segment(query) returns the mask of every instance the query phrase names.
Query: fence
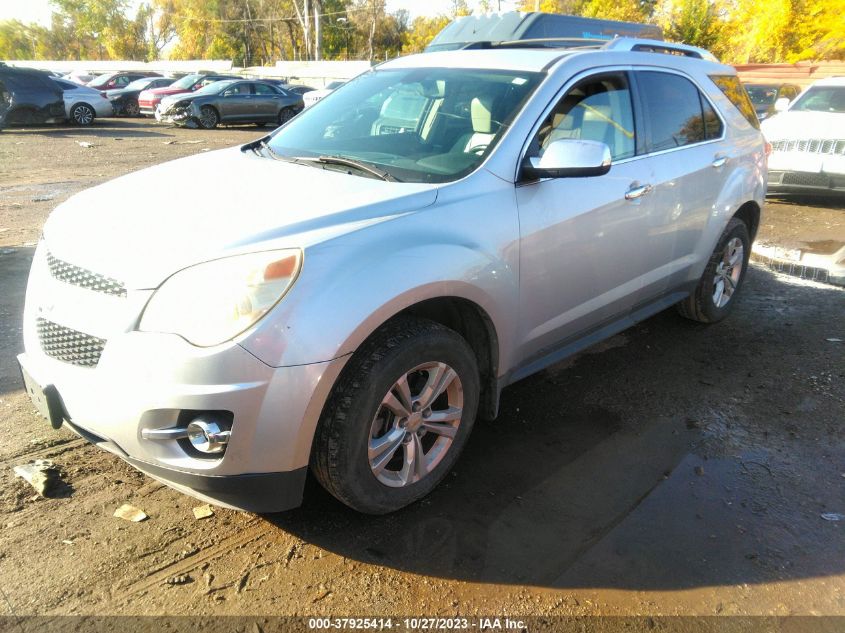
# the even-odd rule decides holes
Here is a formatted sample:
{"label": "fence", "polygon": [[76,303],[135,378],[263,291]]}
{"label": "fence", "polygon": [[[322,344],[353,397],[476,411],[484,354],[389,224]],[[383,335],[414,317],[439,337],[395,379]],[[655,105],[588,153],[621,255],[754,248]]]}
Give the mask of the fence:
{"label": "fence", "polygon": [[828,62],[800,62],[793,64],[748,64],[735,66],[741,81],[749,83],[787,83],[799,85],[803,88],[820,79],[835,76],[845,76],[845,62],[839,61],[830,61]]}

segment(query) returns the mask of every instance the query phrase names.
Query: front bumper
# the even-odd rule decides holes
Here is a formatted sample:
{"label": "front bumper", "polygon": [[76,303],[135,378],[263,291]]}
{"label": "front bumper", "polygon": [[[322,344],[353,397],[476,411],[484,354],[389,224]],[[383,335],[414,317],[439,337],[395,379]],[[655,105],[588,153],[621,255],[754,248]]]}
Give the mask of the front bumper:
{"label": "front bumper", "polygon": [[768,191],[773,192],[796,192],[819,193],[845,191],[845,155],[831,152],[838,148],[836,142],[829,147],[821,142],[803,143],[797,148],[773,151],[768,160]]}
{"label": "front bumper", "polygon": [[[259,512],[281,511],[299,505],[313,435],[323,404],[346,359],[292,367],[271,368],[234,341],[211,348],[197,348],[176,335],[133,331],[150,291],[115,297],[53,279],[44,262],[44,248],[37,249],[28,287],[24,321],[25,353],[17,357],[26,374],[41,388],[50,387],[57,393],[62,417],[74,432],[165,483],[194,496],[224,506]],[[225,412],[233,417],[231,439],[222,457],[202,456],[178,440],[146,439],[142,430],[181,427],[201,412]],[[94,362],[86,351],[85,366],[75,363],[69,339],[45,339],[44,321],[103,341],[102,351]]]}
{"label": "front bumper", "polygon": [[155,101],[151,102],[143,102],[139,101],[139,111],[142,116],[154,117],[156,109],[160,102]]}
{"label": "front bumper", "polygon": [[845,193],[845,175],[820,172],[790,171],[779,171],[770,169],[768,173],[768,191],[774,193],[778,192],[787,193],[791,192],[818,193]]}

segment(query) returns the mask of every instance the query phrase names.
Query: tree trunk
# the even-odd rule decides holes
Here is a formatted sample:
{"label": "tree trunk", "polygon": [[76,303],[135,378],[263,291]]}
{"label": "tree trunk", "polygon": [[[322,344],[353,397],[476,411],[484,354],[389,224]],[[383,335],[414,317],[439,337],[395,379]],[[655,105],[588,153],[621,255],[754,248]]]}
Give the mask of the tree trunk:
{"label": "tree trunk", "polygon": [[320,61],[322,57],[322,37],[321,22],[322,4],[321,0],[314,0],[314,58],[316,61]]}

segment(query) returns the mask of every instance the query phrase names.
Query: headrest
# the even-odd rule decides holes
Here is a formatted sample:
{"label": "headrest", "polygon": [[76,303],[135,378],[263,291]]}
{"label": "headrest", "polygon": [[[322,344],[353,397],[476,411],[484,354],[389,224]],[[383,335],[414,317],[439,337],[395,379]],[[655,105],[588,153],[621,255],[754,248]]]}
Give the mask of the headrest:
{"label": "headrest", "polygon": [[489,134],[494,132],[492,116],[492,111],[493,99],[489,97],[475,97],[471,103],[471,117],[474,132]]}

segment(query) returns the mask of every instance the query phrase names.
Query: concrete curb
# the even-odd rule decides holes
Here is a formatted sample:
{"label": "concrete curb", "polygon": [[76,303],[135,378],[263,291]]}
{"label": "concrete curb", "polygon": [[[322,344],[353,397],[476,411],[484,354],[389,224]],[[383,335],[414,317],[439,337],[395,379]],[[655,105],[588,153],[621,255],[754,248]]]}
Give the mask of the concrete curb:
{"label": "concrete curb", "polygon": [[810,253],[797,249],[789,249],[769,244],[758,244],[754,243],[750,259],[780,273],[822,283],[845,286],[845,246],[831,254]]}

